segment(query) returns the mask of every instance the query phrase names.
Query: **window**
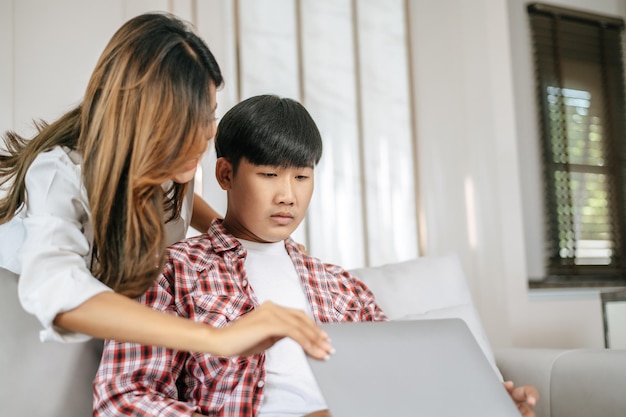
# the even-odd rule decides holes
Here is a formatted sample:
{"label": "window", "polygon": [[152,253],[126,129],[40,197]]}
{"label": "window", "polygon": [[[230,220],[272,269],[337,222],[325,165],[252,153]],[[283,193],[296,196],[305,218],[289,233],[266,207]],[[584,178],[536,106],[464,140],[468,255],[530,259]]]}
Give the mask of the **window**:
{"label": "window", "polygon": [[626,210],[626,164],[624,96],[624,69],[622,53],[623,20],[535,3],[528,6],[533,41],[542,155],[546,230],[546,280],[536,286],[612,285],[626,283]]}

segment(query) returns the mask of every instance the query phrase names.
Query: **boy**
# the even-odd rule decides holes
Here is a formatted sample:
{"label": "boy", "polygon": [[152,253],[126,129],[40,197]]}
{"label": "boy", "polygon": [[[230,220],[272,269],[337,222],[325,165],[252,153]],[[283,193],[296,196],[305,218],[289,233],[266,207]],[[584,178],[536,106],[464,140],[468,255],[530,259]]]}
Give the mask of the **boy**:
{"label": "boy", "polygon": [[[312,195],[314,167],[322,156],[322,142],[319,132],[308,112],[297,102],[272,96],[257,96],[241,102],[228,112],[221,121],[215,140],[217,154],[216,177],[221,187],[227,191],[227,211],[223,221],[217,220],[205,234],[176,244],[169,248],[163,274],[141,299],[154,308],[221,327],[268,300],[284,306],[307,311],[317,322],[366,321],[387,320],[369,289],[356,278],[337,266],[328,265],[303,253],[289,237],[303,219]],[[94,415],[237,416],[300,416],[315,412],[326,415],[326,406],[306,362],[302,348],[285,338],[262,354],[227,359],[219,357],[108,341],[95,383]]]}

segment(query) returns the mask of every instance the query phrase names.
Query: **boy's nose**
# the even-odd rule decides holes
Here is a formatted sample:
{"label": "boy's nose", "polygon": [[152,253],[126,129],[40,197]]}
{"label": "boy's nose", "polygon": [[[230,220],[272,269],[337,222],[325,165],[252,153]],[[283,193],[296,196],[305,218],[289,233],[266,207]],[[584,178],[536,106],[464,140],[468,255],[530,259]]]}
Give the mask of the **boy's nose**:
{"label": "boy's nose", "polygon": [[295,201],[295,193],[293,189],[293,185],[291,180],[287,179],[288,180],[283,181],[281,185],[280,189],[277,195],[278,203],[281,204],[285,204],[292,205]]}

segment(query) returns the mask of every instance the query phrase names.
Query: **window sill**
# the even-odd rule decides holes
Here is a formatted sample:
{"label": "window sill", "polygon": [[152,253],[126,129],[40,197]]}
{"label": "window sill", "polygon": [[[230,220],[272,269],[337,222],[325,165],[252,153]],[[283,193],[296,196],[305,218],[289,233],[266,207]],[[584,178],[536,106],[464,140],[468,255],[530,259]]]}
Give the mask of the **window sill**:
{"label": "window sill", "polygon": [[626,289],[626,280],[562,280],[555,281],[547,279],[543,281],[529,280],[529,290],[528,294],[529,300],[563,300],[586,299],[598,299],[602,293],[614,292]]}
{"label": "window sill", "polygon": [[626,287],[614,287],[592,288],[561,288],[539,289],[530,289],[528,293],[528,299],[531,301],[552,301],[593,299],[596,300],[600,300],[601,294],[607,292],[612,292],[622,290]]}
{"label": "window sill", "polygon": [[600,289],[622,287],[626,286],[626,279],[622,278],[613,278],[609,279],[597,278],[585,278],[562,277],[558,278],[547,278],[540,280],[531,279],[528,281],[529,289],[578,289],[583,288],[590,289]]}

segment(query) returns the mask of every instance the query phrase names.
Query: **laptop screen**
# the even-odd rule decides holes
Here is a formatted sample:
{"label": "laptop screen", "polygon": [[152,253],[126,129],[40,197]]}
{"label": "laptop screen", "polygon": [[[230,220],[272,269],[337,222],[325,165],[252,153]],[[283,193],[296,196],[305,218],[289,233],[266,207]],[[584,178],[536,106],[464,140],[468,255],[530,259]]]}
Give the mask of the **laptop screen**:
{"label": "laptop screen", "polygon": [[321,391],[333,417],[396,417],[413,416],[436,417],[520,417],[519,412],[465,323],[460,319],[435,319],[403,321],[342,323],[332,323],[322,324],[322,328],[329,334],[336,352],[326,361],[308,359]]}

